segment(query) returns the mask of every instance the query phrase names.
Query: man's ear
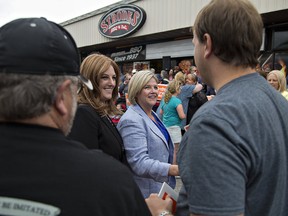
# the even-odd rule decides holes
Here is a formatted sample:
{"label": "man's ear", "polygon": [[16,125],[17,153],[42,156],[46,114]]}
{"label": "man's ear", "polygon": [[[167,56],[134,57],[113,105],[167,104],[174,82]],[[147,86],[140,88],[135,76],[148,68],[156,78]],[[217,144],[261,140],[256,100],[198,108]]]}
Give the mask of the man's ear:
{"label": "man's ear", "polygon": [[59,115],[67,115],[69,109],[67,109],[68,104],[67,101],[67,93],[71,92],[70,91],[71,80],[65,80],[59,87],[57,90],[56,98],[55,101],[54,106],[56,110],[61,114]]}
{"label": "man's ear", "polygon": [[208,58],[212,53],[212,41],[211,36],[207,33],[205,33],[203,37],[204,39],[205,48],[204,53],[204,58]]}

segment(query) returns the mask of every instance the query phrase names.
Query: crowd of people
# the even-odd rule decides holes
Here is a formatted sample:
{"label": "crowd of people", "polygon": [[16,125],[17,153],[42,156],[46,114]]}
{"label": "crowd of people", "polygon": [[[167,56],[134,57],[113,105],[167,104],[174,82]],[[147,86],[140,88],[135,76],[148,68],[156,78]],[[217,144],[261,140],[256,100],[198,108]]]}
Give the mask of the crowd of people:
{"label": "crowd of people", "polygon": [[[288,145],[288,106],[285,74],[279,70],[269,72],[265,80],[256,71],[258,52],[262,43],[262,17],[248,0],[211,0],[197,15],[193,28],[194,57],[196,66],[185,64],[185,71],[170,72],[162,71],[159,77],[155,71],[145,70],[126,75],[121,83],[120,69],[113,60],[103,54],[90,54],[81,62],[76,44],[72,36],[61,26],[44,18],[21,18],[8,23],[0,28],[0,194],[0,215],[51,215],[72,216],[111,215],[194,216],[198,215],[281,216],[288,215]],[[183,183],[177,202],[176,211],[172,212],[173,203],[169,196],[163,200],[156,195],[165,181],[173,189],[176,183],[175,176],[180,176]],[[154,106],[158,103],[158,85],[162,78],[168,84],[157,111]],[[124,110],[116,106],[121,95],[126,95],[130,105]],[[210,92],[212,100],[208,101],[207,94],[209,88]],[[208,87],[203,94],[203,83]]]}

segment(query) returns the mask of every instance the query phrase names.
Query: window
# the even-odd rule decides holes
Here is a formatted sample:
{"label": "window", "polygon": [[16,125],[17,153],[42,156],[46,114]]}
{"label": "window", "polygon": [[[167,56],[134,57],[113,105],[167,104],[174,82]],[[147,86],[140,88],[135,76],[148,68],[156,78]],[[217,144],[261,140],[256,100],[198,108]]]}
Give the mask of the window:
{"label": "window", "polygon": [[275,50],[288,50],[288,39],[287,34],[288,36],[288,30],[280,30],[282,31],[278,30],[280,31],[276,31],[273,33],[272,40],[272,49]]}

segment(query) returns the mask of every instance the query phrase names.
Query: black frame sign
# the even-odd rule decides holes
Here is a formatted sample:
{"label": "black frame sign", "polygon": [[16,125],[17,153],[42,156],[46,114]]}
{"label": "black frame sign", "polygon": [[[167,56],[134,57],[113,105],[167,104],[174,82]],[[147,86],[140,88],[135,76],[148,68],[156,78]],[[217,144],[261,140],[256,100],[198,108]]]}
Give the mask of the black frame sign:
{"label": "black frame sign", "polygon": [[113,53],[112,52],[110,57],[116,62],[134,61],[137,60],[137,61],[141,60],[145,60],[146,56],[146,47],[145,45],[141,45],[139,46],[131,47],[119,50],[117,50],[117,51]]}
{"label": "black frame sign", "polygon": [[108,11],[107,13],[102,16],[99,22],[98,27],[99,32],[104,36],[108,38],[119,38],[127,36],[132,34],[139,30],[144,24],[146,20],[146,15],[145,11],[141,8],[135,5],[128,4],[126,5],[121,5]]}

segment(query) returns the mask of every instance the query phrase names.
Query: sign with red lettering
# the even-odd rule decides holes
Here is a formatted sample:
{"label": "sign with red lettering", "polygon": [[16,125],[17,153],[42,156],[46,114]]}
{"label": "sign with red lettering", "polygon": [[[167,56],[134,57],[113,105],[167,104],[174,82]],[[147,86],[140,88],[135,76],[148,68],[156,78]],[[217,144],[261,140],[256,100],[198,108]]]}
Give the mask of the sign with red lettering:
{"label": "sign with red lettering", "polygon": [[130,34],[134,33],[140,29],[142,27],[146,20],[146,14],[144,10],[138,6],[129,4],[130,5],[121,5],[108,11],[107,13],[102,16],[99,22],[98,27],[100,33],[104,36],[108,38],[119,38],[130,35]]}

